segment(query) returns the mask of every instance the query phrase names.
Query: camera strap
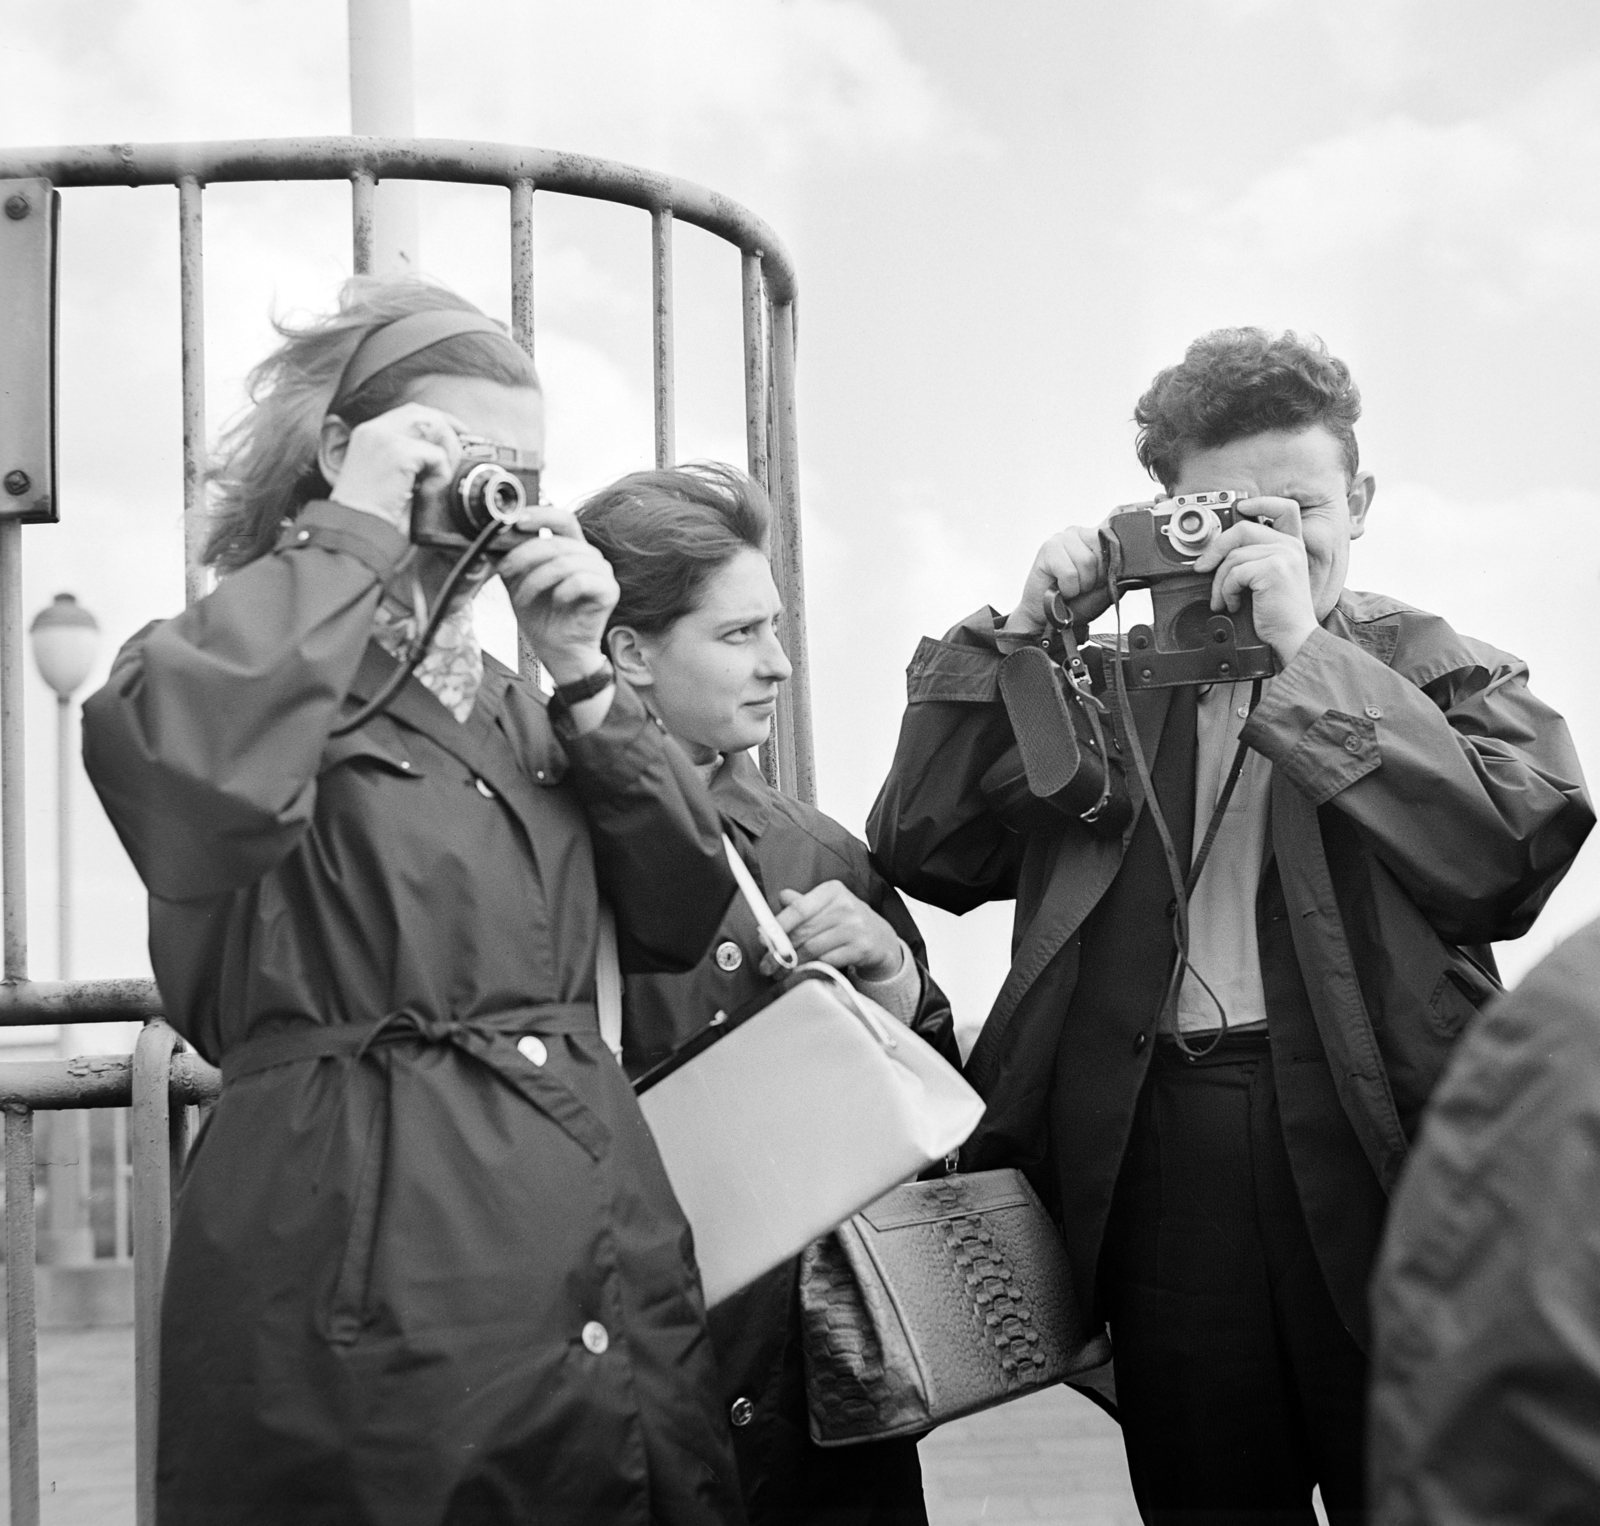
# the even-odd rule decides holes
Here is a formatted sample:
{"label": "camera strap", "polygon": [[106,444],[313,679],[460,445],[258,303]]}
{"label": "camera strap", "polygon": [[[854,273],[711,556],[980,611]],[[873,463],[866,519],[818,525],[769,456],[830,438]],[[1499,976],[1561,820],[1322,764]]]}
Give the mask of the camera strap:
{"label": "camera strap", "polygon": [[[1221,1025],[1203,1046],[1191,1046],[1176,1023],[1176,1007],[1185,976],[1190,970],[1189,899],[1207,862],[1242,771],[1249,745],[1241,738],[1199,848],[1186,876],[1183,872],[1177,850],[1159,802],[1129,700],[1125,671],[1118,576],[1121,563],[1120,547],[1111,539],[1107,545],[1107,586],[1116,614],[1116,649],[1112,656],[1113,682],[1120,714],[1148,811],[1160,842],[1174,893],[1173,934],[1177,957],[1159,1010],[1162,1021],[1172,1015],[1177,1043],[1187,1057],[1198,1060],[1218,1046],[1229,1026],[1226,1008],[1197,968],[1192,972],[1217,1009]],[[1263,682],[1257,678],[1252,685],[1250,711],[1259,703]]]}

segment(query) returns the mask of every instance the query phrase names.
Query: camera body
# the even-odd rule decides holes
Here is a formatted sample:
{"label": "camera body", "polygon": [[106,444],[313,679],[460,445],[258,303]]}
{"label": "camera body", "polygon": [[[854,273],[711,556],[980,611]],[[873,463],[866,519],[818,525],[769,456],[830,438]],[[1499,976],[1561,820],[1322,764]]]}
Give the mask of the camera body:
{"label": "camera body", "polygon": [[1274,655],[1254,629],[1248,592],[1242,596],[1239,610],[1231,615],[1210,609],[1214,573],[1195,574],[1193,567],[1197,557],[1240,517],[1235,506],[1244,494],[1222,490],[1187,494],[1159,502],[1125,505],[1116,510],[1100,533],[1107,553],[1116,552],[1118,589],[1145,587],[1151,591],[1153,624],[1132,627],[1123,659],[1127,687],[1142,689],[1207,684],[1268,677],[1278,671]]}
{"label": "camera body", "polygon": [[487,555],[499,556],[538,532],[514,528],[525,507],[539,503],[542,454],[499,445],[482,437],[461,434],[462,456],[445,493],[428,497],[415,492],[412,502],[410,537],[414,544],[463,553],[483,531],[496,522],[503,528],[488,542]]}

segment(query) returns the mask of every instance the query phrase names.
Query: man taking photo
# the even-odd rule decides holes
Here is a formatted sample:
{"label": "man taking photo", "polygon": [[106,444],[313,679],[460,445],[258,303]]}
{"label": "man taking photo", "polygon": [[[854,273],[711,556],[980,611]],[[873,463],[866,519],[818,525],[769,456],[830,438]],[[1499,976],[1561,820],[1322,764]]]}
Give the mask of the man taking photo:
{"label": "man taking photo", "polygon": [[1368,1277],[1388,1202],[1423,1107],[1463,1024],[1497,987],[1489,944],[1525,933],[1594,821],[1565,723],[1530,693],[1523,662],[1393,598],[1345,589],[1350,542],[1364,531],[1375,490],[1353,434],[1361,400],[1347,368],[1316,341],[1233,328],[1203,336],[1138,401],[1138,458],[1169,496],[1232,493],[1234,519],[1192,561],[1211,581],[1208,613],[1250,614],[1278,669],[1261,687],[1219,680],[1099,693],[1114,760],[1143,751],[1158,811],[1133,766],[1121,766],[1135,813],[1120,833],[1032,791],[1016,736],[1038,723],[1039,688],[1003,681],[1007,663],[1034,662],[1064,601],[1079,631],[1110,606],[1111,541],[1092,529],[1068,528],[1041,546],[1009,615],[985,608],[915,654],[896,759],[869,821],[869,841],[892,880],[912,895],[958,913],[991,899],[1016,900],[1012,966],[966,1068],[989,1106],[960,1163],[967,1170],[1022,1166],[1062,1222],[1080,1314],[1111,1331],[1117,1400],[1135,1493],[1146,1521],[1311,1521],[1314,1485],[1334,1521],[1361,1520]]}

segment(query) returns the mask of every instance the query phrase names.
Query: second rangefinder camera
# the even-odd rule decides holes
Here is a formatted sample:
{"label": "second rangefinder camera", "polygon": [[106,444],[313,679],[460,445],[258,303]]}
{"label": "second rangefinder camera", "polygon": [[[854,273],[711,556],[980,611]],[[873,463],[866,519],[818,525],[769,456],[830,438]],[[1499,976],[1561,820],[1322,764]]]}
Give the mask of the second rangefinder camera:
{"label": "second rangefinder camera", "polygon": [[414,544],[464,552],[478,536],[493,523],[503,528],[488,541],[487,554],[498,557],[536,532],[514,528],[525,507],[539,503],[542,454],[497,444],[477,436],[461,435],[462,456],[444,495],[414,495],[411,520],[411,539]]}
{"label": "second rangefinder camera", "polygon": [[1195,574],[1194,561],[1239,518],[1235,504],[1246,495],[1219,489],[1182,495],[1158,502],[1124,505],[1115,511],[1100,532],[1107,551],[1118,548],[1118,588],[1149,588],[1153,607],[1153,624],[1134,626],[1129,632],[1123,667],[1129,688],[1157,688],[1271,677],[1278,669],[1273,652],[1255,633],[1248,592],[1236,613],[1214,612],[1210,606],[1214,573]]}

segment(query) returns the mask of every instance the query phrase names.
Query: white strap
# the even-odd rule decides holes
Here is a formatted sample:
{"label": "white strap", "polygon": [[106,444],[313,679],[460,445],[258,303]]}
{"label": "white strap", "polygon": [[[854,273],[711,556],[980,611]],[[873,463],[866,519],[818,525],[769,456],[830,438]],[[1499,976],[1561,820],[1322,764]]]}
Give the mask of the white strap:
{"label": "white strap", "polygon": [[602,1040],[618,1062],[622,1063],[623,986],[620,968],[614,915],[609,905],[602,899],[598,906],[598,930],[596,960],[596,1002]]}
{"label": "white strap", "polygon": [[722,838],[727,858],[735,879],[757,923],[760,937],[768,952],[783,970],[792,970],[798,965],[798,956],[788,936],[769,907],[738,851],[725,832]]}

